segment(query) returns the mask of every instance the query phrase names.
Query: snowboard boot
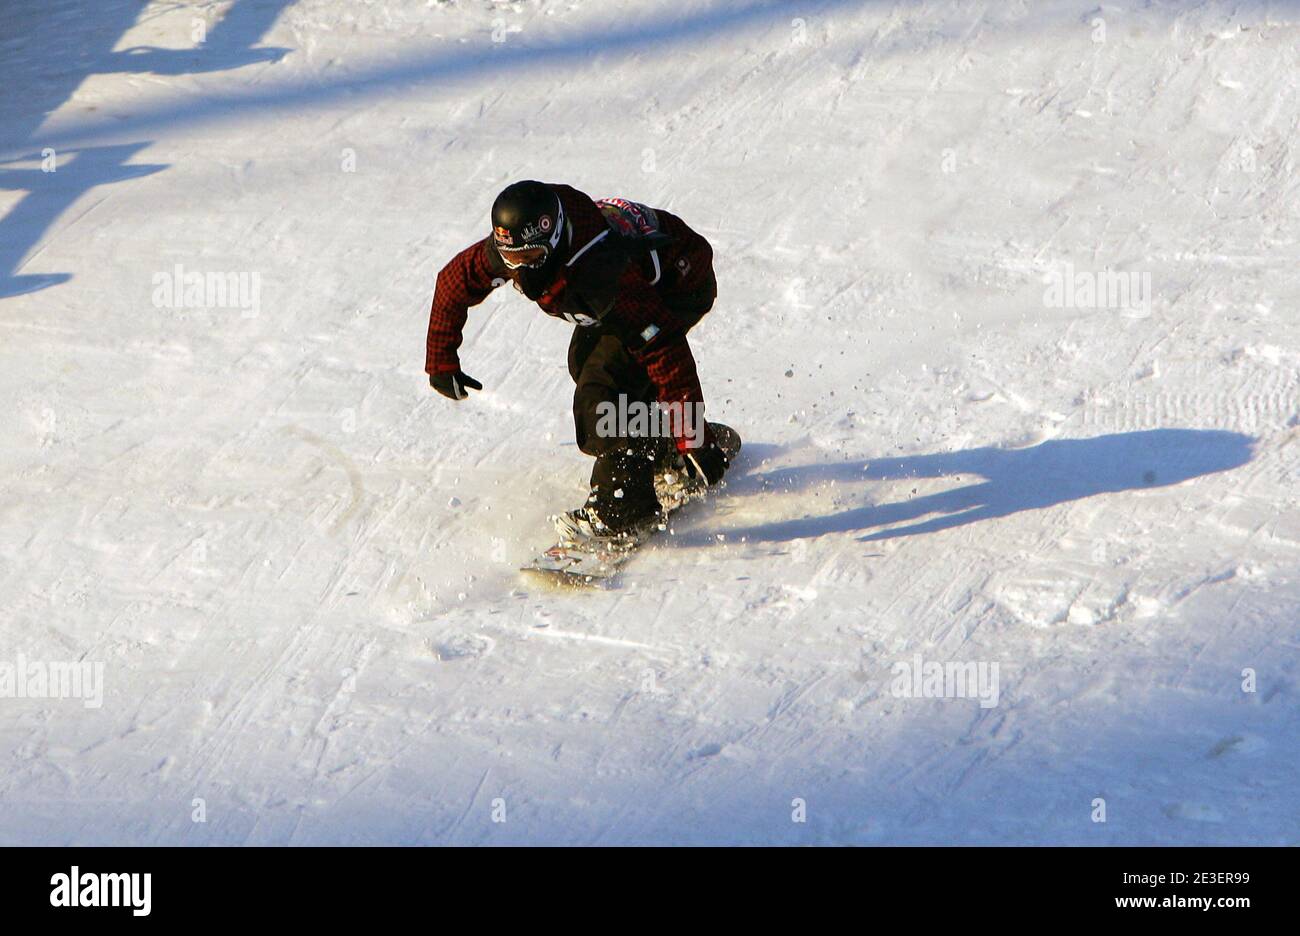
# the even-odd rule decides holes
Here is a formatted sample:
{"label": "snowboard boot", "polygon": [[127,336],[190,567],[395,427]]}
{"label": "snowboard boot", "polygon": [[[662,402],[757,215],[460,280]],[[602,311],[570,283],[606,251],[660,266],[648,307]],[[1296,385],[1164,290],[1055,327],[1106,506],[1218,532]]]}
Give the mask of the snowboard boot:
{"label": "snowboard boot", "polygon": [[674,450],[662,456],[655,466],[654,484],[657,498],[665,511],[669,512],[681,506],[704,489],[705,485],[687,473],[684,460],[680,454]]}
{"label": "snowboard boot", "polygon": [[580,546],[589,545],[607,548],[632,548],[646,535],[662,525],[662,512],[656,512],[644,518],[625,522],[613,528],[603,520],[595,506],[587,505],[550,517],[562,543]]}
{"label": "snowboard boot", "polygon": [[[669,447],[657,457],[654,472],[656,494],[665,511],[672,511],[705,492],[710,485],[702,478],[687,471],[685,458],[673,447]],[[739,436],[729,427],[719,423],[708,423],[708,443],[719,446],[730,460],[739,450]]]}

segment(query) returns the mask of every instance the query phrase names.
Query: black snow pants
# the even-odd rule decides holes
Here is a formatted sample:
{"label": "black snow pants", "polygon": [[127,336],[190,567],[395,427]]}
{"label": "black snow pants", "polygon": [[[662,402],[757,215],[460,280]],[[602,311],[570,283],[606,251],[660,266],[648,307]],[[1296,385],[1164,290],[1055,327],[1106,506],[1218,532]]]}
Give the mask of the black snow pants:
{"label": "black snow pants", "polygon": [[[655,466],[676,451],[671,438],[614,436],[599,433],[601,403],[619,405],[619,395],[625,395],[627,402],[647,405],[656,399],[655,389],[644,367],[633,358],[621,338],[601,328],[576,326],[571,340],[568,355],[568,368],[575,385],[573,408],[577,444],[581,451],[596,458],[590,481],[591,493],[588,502],[607,525],[616,530],[636,525],[658,512],[660,506],[654,490]],[[682,333],[689,332],[711,309],[717,297],[717,285],[710,268],[704,287],[694,292],[674,296],[665,302]]]}
{"label": "black snow pants", "polygon": [[573,403],[576,438],[580,450],[595,457],[589,502],[606,525],[616,530],[633,526],[651,517],[660,508],[653,485],[655,466],[673,447],[671,439],[617,435],[598,432],[604,402],[618,408],[620,395],[626,396],[625,402],[649,405],[655,398],[654,387],[644,367],[633,358],[620,338],[596,328],[575,327],[568,353],[569,372],[576,384]]}

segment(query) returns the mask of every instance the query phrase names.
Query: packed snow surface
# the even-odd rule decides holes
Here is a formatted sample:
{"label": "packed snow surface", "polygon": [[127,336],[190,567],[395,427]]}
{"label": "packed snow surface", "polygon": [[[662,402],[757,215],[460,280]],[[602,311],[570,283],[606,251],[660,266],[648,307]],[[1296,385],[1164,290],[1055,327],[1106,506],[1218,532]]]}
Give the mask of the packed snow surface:
{"label": "packed snow surface", "polygon": [[[211,3],[13,0],[0,20],[0,843],[1300,843],[1300,175],[1300,4],[1292,2],[723,2],[719,0],[215,0]],[[692,336],[711,416],[739,428],[747,447],[727,486],[601,591],[546,591],[516,572],[549,538],[546,514],[581,503],[588,464],[573,444],[565,354],[570,329],[504,288],[470,314],[461,362],[487,389],[458,405],[431,392],[422,370],[428,306],[437,269],[486,230],[493,195],[517,178],[541,178],[671,209],[714,243],[721,298]],[[102,674],[101,697],[55,698],[34,679],[76,662]],[[204,291],[171,289],[203,273]]]}

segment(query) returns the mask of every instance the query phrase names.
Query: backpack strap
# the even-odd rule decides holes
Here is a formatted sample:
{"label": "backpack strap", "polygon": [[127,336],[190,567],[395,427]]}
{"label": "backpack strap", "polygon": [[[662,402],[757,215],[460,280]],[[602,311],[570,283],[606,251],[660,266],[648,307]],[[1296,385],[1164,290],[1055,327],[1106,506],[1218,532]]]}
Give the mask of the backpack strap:
{"label": "backpack strap", "polygon": [[654,209],[643,204],[620,198],[608,198],[595,201],[610,229],[623,244],[629,255],[636,258],[642,265],[650,285],[657,285],[662,279],[662,264],[659,251],[672,242],[674,238],[662,230],[658,216]]}

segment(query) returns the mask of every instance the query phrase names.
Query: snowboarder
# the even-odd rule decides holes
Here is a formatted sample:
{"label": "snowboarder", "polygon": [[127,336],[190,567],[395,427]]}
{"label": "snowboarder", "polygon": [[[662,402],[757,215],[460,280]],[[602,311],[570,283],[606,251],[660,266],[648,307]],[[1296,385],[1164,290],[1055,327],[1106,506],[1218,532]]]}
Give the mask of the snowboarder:
{"label": "snowboarder", "polygon": [[[483,386],[462,371],[457,353],[469,309],[508,281],[547,313],[575,325],[568,352],[568,367],[575,384],[573,408],[577,445],[595,459],[587,504],[553,518],[563,538],[633,536],[660,523],[661,511],[654,484],[656,470],[679,465],[696,484],[716,485],[730,466],[727,455],[703,417],[703,395],[686,333],[713,307],[717,289],[709,242],[671,213],[622,199],[595,200],[569,185],[522,181],[507,186],[492,204],[492,233],[456,255],[438,274],[427,335],[426,368],[432,388],[458,402]],[[647,423],[607,418],[620,405],[654,406],[664,420]],[[647,427],[667,426],[667,433],[648,432]]]}

